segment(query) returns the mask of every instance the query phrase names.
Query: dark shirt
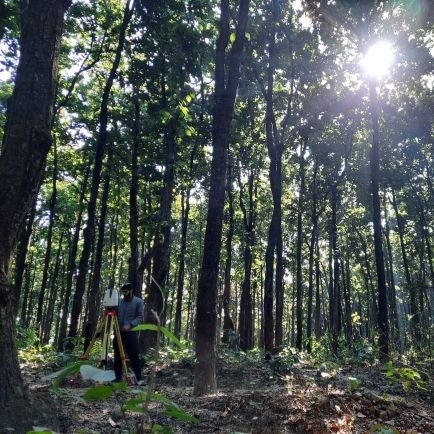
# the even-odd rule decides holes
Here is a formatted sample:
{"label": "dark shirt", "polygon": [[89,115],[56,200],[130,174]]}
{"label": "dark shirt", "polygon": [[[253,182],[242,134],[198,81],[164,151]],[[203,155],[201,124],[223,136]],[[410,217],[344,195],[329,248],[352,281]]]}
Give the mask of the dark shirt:
{"label": "dark shirt", "polygon": [[143,322],[144,318],[144,301],[134,295],[130,300],[127,301],[121,298],[118,308],[118,319],[120,327],[121,328],[127,325],[134,327]]}

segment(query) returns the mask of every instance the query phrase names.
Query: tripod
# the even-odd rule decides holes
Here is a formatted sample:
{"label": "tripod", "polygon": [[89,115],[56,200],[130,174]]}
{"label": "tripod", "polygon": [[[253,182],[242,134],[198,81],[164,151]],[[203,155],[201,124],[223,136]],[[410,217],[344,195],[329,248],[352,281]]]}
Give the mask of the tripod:
{"label": "tripod", "polygon": [[108,351],[110,344],[110,338],[113,330],[116,338],[122,363],[122,367],[125,377],[130,384],[131,380],[129,379],[125,353],[122,341],[116,308],[112,307],[106,307],[103,317],[100,321],[89,345],[81,358],[83,360],[88,360],[91,351],[98,336],[103,332],[102,345],[102,349],[100,367],[107,365]]}

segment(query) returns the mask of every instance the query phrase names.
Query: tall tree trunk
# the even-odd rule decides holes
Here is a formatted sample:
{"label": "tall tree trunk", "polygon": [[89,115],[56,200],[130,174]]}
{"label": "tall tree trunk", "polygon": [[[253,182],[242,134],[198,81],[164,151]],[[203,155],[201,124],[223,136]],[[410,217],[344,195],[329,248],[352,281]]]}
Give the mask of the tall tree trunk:
{"label": "tall tree trunk", "polygon": [[[182,209],[181,216],[182,214],[181,233],[181,241],[178,276],[177,283],[177,289],[174,334],[179,338],[181,335],[181,320],[185,273],[185,259],[187,239],[187,232],[189,223],[190,203],[191,180],[190,178],[186,193],[182,192],[181,205]],[[194,162],[197,151],[197,142],[191,151],[189,167],[189,177],[193,175]]]}
{"label": "tall tree trunk", "polygon": [[307,340],[307,350],[310,354],[312,347],[312,341],[313,305],[313,291],[314,269],[315,243],[317,235],[318,218],[317,207],[317,182],[318,162],[316,158],[315,160],[313,173],[312,190],[312,195],[311,228],[311,235],[309,247],[309,260],[308,283],[308,291],[307,314],[307,328],[306,332]]}
{"label": "tall tree trunk", "polygon": [[59,351],[63,351],[66,337],[70,303],[71,296],[74,276],[76,271],[76,261],[78,246],[80,235],[80,229],[82,221],[82,215],[84,211],[84,200],[87,187],[87,183],[90,172],[89,165],[86,170],[80,191],[79,199],[78,212],[74,228],[73,237],[70,243],[66,275],[66,286],[63,301],[62,313],[57,341],[57,347]]}
{"label": "tall tree trunk", "polygon": [[227,179],[227,192],[228,202],[227,223],[226,246],[226,256],[224,276],[224,285],[223,300],[222,300],[224,316],[223,321],[223,332],[222,341],[228,343],[230,333],[234,331],[235,327],[234,323],[231,317],[230,309],[231,295],[231,289],[232,255],[232,244],[234,232],[234,203],[232,185],[232,166],[229,160]]}
{"label": "tall tree trunk", "polygon": [[100,296],[101,276],[102,260],[105,235],[105,231],[107,212],[108,199],[110,187],[113,149],[114,144],[111,144],[108,154],[105,178],[102,196],[101,199],[101,205],[98,228],[98,238],[94,258],[93,270],[87,306],[87,319],[84,331],[84,350],[86,350],[96,329],[98,318],[98,301]]}
{"label": "tall tree trunk", "polygon": [[372,217],[374,229],[374,242],[378,287],[378,317],[379,339],[380,360],[384,362],[388,359],[389,355],[388,318],[387,291],[385,277],[384,258],[382,242],[381,217],[381,209],[379,192],[380,174],[380,152],[379,129],[379,114],[376,85],[372,80],[369,84],[369,95],[373,134],[370,158],[371,178],[372,208]]}
{"label": "tall tree trunk", "polygon": [[253,250],[255,242],[254,225],[255,227],[255,204],[254,189],[255,177],[254,170],[252,167],[248,181],[248,212],[245,205],[243,197],[244,191],[240,175],[238,180],[240,191],[240,204],[243,214],[243,220],[245,232],[244,265],[244,279],[242,284],[242,288],[240,306],[239,324],[240,348],[245,351],[253,348],[253,322],[252,307],[251,284],[251,277],[253,261]]}
{"label": "tall tree trunk", "polygon": [[5,181],[0,184],[0,377],[0,430],[11,426],[18,432],[25,432],[34,424],[38,413],[29,403],[28,396],[20,373],[14,335],[14,321],[17,302],[15,288],[11,283],[11,263],[16,245],[28,214],[33,204],[41,183],[44,164],[52,142],[50,131],[55,95],[58,66],[58,55],[65,11],[71,2],[64,0],[34,0],[27,3],[22,12],[21,21],[20,57],[16,75],[14,90],[7,111],[6,128],[0,160],[0,178]]}
{"label": "tall tree trunk", "polygon": [[190,205],[190,188],[187,188],[187,192],[182,191],[181,200],[181,243],[179,261],[179,266],[177,284],[176,302],[174,326],[174,334],[179,338],[181,335],[181,326],[182,306],[185,275],[185,257],[188,225]]}
{"label": "tall tree trunk", "polygon": [[[163,184],[160,200],[159,223],[154,240],[152,252],[153,259],[152,276],[150,284],[147,288],[147,292],[145,306],[145,315],[144,319],[145,323],[156,323],[156,319],[153,314],[152,310],[159,314],[163,315],[164,302],[162,289],[165,285],[169,270],[169,254],[172,206],[175,173],[176,141],[177,123],[178,119],[176,115],[169,122],[165,138],[166,157]],[[142,341],[144,352],[156,345],[157,333],[150,331],[145,331],[142,335]],[[160,321],[164,320],[161,316]]]}
{"label": "tall tree trunk", "polygon": [[[112,87],[120,62],[126,38],[126,32],[134,10],[135,0],[127,0],[124,11],[123,19],[119,33],[119,37],[114,60],[108,77],[104,87],[100,109],[99,120],[99,128],[96,143],[90,197],[87,209],[87,222],[83,236],[83,248],[80,260],[76,286],[71,313],[71,321],[68,336],[73,338],[77,335],[79,323],[79,318],[82,306],[82,301],[86,285],[86,279],[88,272],[88,265],[92,246],[95,236],[95,230],[96,208],[102,166],[107,140],[108,110],[109,99]],[[71,348],[73,347],[72,340],[67,344]]]}
{"label": "tall tree trunk", "polygon": [[57,153],[56,144],[55,142],[53,147],[54,155],[53,169],[52,192],[49,207],[49,223],[47,235],[47,245],[45,253],[42,281],[38,299],[38,303],[36,321],[39,328],[39,337],[42,338],[43,331],[42,316],[46,289],[48,281],[48,277],[51,259],[51,253],[53,233],[55,218],[55,211],[57,196],[57,178],[58,174],[57,163]]}
{"label": "tall tree trunk", "polygon": [[30,293],[31,279],[31,271],[33,263],[33,255],[31,252],[30,255],[26,257],[26,262],[24,274],[24,292],[21,305],[21,312],[20,317],[22,326],[27,328],[29,324],[28,314],[27,313],[29,308],[31,295]]}
{"label": "tall tree trunk", "polygon": [[221,0],[221,14],[216,51],[215,92],[212,127],[212,141],[213,149],[209,198],[202,265],[198,289],[197,302],[196,331],[196,360],[194,384],[194,391],[198,394],[204,394],[216,391],[215,361],[216,311],[217,283],[221,249],[221,242],[225,187],[227,157],[230,129],[240,74],[241,55],[244,46],[250,0],[240,0],[235,40],[226,60],[226,49],[229,43],[230,33],[230,9],[228,0]]}
{"label": "tall tree trunk", "polygon": [[393,261],[393,254],[391,242],[390,237],[390,227],[387,209],[387,207],[385,204],[385,222],[386,220],[385,231],[387,252],[388,256],[387,255],[389,266],[389,276],[390,298],[389,302],[392,315],[393,323],[393,340],[397,345],[400,340],[400,333],[399,318],[398,314],[396,293],[395,278],[394,268]]}
{"label": "tall tree trunk", "polygon": [[[18,245],[15,263],[15,279],[14,283],[16,295],[16,312],[18,312],[19,302],[21,294],[23,280],[26,269],[30,265],[26,261],[34,221],[36,213],[36,202],[31,206],[31,210],[26,220],[24,229],[21,233]],[[29,286],[25,286],[26,291],[23,298],[21,312],[26,312]],[[26,322],[26,315],[21,315],[22,324],[25,326]]]}
{"label": "tall tree trunk", "polygon": [[330,232],[330,237],[331,251],[329,265],[330,269],[329,292],[329,296],[330,324],[332,340],[332,351],[335,356],[338,352],[339,318],[339,305],[340,301],[339,290],[339,253],[337,245],[337,220],[338,196],[337,185],[333,183],[331,190],[331,202],[332,214]]}
{"label": "tall tree trunk", "polygon": [[298,201],[297,224],[296,258],[296,289],[297,299],[296,303],[297,321],[296,346],[298,350],[302,351],[303,343],[302,335],[303,329],[303,292],[302,269],[302,253],[303,231],[302,220],[304,203],[305,187],[305,163],[304,154],[306,150],[308,137],[307,134],[302,138],[302,142],[300,148],[300,162],[299,171],[300,187]]}
{"label": "tall tree trunk", "polygon": [[320,277],[321,273],[320,268],[320,262],[319,258],[320,256],[318,238],[318,234],[317,234],[315,243],[316,247],[315,252],[316,250],[315,259],[315,284],[316,288],[315,301],[315,337],[317,341],[321,338],[322,333],[321,320],[321,305],[320,284],[321,280]]}
{"label": "tall tree trunk", "polygon": [[50,294],[49,299],[44,318],[41,324],[42,333],[41,334],[41,339],[43,344],[48,344],[50,337],[52,327],[52,323],[54,314],[54,309],[56,301],[58,291],[58,287],[57,280],[62,259],[61,256],[62,250],[63,236],[63,232],[62,232],[56,257],[54,268],[50,277]]}
{"label": "tall tree trunk", "polygon": [[134,121],[132,135],[131,179],[129,198],[130,211],[129,215],[130,235],[130,254],[128,280],[133,286],[134,292],[136,296],[142,296],[142,285],[139,285],[138,268],[138,208],[137,204],[138,184],[138,159],[140,144],[140,107],[139,90],[138,86],[134,86],[133,90],[134,94],[133,98],[134,108]]}
{"label": "tall tree trunk", "polygon": [[396,199],[396,195],[394,190],[392,187],[392,203],[394,210],[396,218],[401,250],[403,267],[404,267],[404,272],[406,283],[406,288],[410,296],[410,328],[413,333],[415,329],[418,326],[417,321],[418,315],[416,295],[416,289],[412,281],[410,270],[409,262],[405,245],[404,238],[404,223],[398,209],[398,205]]}

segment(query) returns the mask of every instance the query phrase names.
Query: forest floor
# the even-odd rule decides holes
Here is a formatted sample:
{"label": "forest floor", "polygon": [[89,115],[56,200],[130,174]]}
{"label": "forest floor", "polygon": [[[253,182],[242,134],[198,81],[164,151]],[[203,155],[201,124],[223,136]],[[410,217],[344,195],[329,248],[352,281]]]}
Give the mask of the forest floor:
{"label": "forest floor", "polygon": [[[412,388],[411,375],[400,376],[397,370],[391,377],[401,380],[391,386],[384,369],[379,366],[339,366],[325,363],[318,367],[308,363],[295,363],[290,367],[280,364],[253,362],[247,358],[220,357],[217,364],[218,393],[206,396],[194,396],[193,391],[193,364],[191,358],[162,364],[151,374],[151,368],[145,368],[145,375],[155,380],[155,391],[163,395],[181,407],[184,411],[198,419],[198,423],[184,422],[167,416],[162,403],[150,402],[148,416],[128,411],[120,411],[125,402],[148,390],[146,386],[133,386],[104,400],[86,401],[82,397],[92,384],[83,382],[80,378],[75,377],[53,392],[51,385],[41,380],[44,372],[32,370],[29,366],[23,370],[35,395],[49,393],[56,396],[58,426],[54,429],[60,433],[134,433],[140,423],[148,429],[154,423],[171,427],[172,433],[250,433],[254,434],[313,433],[344,433],[421,434],[434,433],[434,421],[433,366],[424,367],[432,379],[422,383],[422,388]],[[411,389],[404,391],[403,384]]]}

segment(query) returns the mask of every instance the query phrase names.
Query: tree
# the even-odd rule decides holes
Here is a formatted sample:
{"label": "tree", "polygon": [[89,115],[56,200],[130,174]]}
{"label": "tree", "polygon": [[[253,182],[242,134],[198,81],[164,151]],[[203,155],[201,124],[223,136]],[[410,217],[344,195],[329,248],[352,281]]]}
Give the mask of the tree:
{"label": "tree", "polygon": [[215,338],[217,322],[216,305],[218,271],[220,256],[227,159],[227,150],[231,123],[239,80],[240,72],[241,56],[246,38],[246,31],[250,0],[240,0],[237,26],[228,56],[225,52],[230,40],[230,9],[228,0],[221,0],[221,13],[216,51],[214,105],[213,112],[212,135],[213,154],[211,166],[211,178],[204,246],[204,252],[198,289],[196,325],[196,355],[197,361],[195,367],[194,390],[198,395],[213,392],[216,388],[215,365]]}
{"label": "tree", "polygon": [[50,133],[56,87],[59,49],[65,13],[71,2],[64,0],[31,0],[22,13],[20,48],[21,54],[17,71],[14,90],[7,113],[7,123],[0,163],[0,175],[3,180],[0,187],[0,363],[2,367],[0,374],[0,428],[13,427],[19,431],[24,431],[34,423],[36,413],[34,408],[29,405],[29,396],[25,389],[19,369],[14,333],[14,306],[16,294],[10,280],[12,257],[26,217],[33,204],[41,183],[45,159],[50,148],[52,141]]}

